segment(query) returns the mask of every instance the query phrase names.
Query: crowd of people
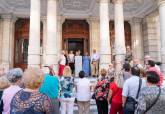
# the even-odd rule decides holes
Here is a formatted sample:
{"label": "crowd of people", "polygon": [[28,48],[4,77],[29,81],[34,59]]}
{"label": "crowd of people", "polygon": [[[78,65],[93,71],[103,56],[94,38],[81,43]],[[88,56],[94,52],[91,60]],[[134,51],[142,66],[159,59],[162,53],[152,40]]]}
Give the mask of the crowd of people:
{"label": "crowd of people", "polygon": [[[3,114],[74,114],[74,105],[77,104],[78,108],[78,114],[90,114],[90,100],[93,99],[97,102],[96,103],[98,114],[160,114],[164,114],[165,108],[165,88],[163,85],[163,74],[160,69],[155,63],[157,63],[149,56],[145,56],[144,61],[145,65],[141,65],[138,59],[134,59],[132,64],[126,61],[123,65],[121,61],[120,64],[123,69],[115,71],[115,64],[110,63],[109,68],[101,69],[99,75],[95,84],[91,84],[90,80],[86,77],[87,73],[86,70],[78,70],[78,77],[74,77],[72,68],[74,67],[76,70],[76,65],[74,65],[76,60],[76,55],[74,58],[73,52],[70,52],[67,66],[66,63],[66,59],[64,51],[62,53],[61,59],[59,62],[59,71],[57,75],[53,69],[53,65],[48,66],[49,72],[45,72],[42,68],[35,68],[31,67],[27,68],[24,72],[21,68],[14,68],[7,71],[4,70],[4,65],[0,66],[0,113]],[[97,75],[96,68],[99,61],[99,56],[94,49],[95,56],[94,54],[90,59],[95,68],[95,75]],[[86,60],[83,64],[87,64]],[[82,68],[85,69],[84,67],[82,64]]]}
{"label": "crowd of people", "polygon": [[60,59],[59,62],[59,76],[62,76],[62,73],[64,69],[65,65],[69,65],[71,69],[72,73],[75,77],[78,77],[78,74],[81,70],[85,72],[85,74],[87,77],[91,75],[91,76],[95,77],[98,76],[99,72],[99,61],[100,57],[98,53],[97,53],[95,49],[94,48],[93,53],[90,57],[88,53],[89,52],[85,52],[85,53],[86,54],[82,55],[80,50],[79,50],[75,52],[71,51],[68,54],[68,51],[63,50],[61,53]]}

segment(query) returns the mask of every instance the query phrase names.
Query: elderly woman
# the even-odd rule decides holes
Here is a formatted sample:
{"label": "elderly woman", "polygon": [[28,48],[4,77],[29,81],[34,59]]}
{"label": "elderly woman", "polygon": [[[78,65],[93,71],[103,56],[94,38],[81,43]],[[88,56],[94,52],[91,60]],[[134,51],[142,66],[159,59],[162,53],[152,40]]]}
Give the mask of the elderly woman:
{"label": "elderly woman", "polygon": [[95,96],[98,112],[98,114],[108,114],[108,104],[107,100],[109,89],[109,80],[107,76],[107,72],[106,69],[101,69],[101,73],[100,74],[102,75],[100,75],[95,88]]}
{"label": "elderly woman", "polygon": [[0,77],[0,114],[2,114],[3,108],[3,102],[1,98],[3,93],[3,90],[10,86],[10,84],[8,80],[5,76],[1,76],[3,77]]}
{"label": "elderly woman", "polygon": [[63,76],[62,76],[60,81],[61,89],[61,101],[60,99],[61,103],[61,114],[73,114],[74,102],[75,98],[74,91],[75,90],[74,87],[74,79],[71,74],[71,70],[69,66],[66,66],[64,69]]}
{"label": "elderly woman", "polygon": [[4,104],[3,109],[3,114],[10,114],[10,107],[11,101],[13,97],[17,92],[21,90],[22,89],[18,86],[21,84],[21,80],[23,73],[22,69],[18,68],[13,69],[9,70],[6,75],[8,80],[9,80],[11,84],[8,88],[3,91],[2,99]]}
{"label": "elderly woman", "polygon": [[24,73],[23,78],[22,80],[25,86],[25,89],[23,89],[16,93],[13,98],[10,106],[11,106],[10,114],[52,114],[52,107],[50,99],[45,95],[40,93],[38,90],[43,80],[44,74],[40,69],[36,68],[28,68]]}
{"label": "elderly woman", "polygon": [[60,90],[59,79],[55,74],[55,73],[53,69],[53,65],[49,66],[48,65],[49,71],[49,75],[47,72],[44,76],[44,81],[42,83],[41,87],[39,89],[40,93],[47,95],[51,100],[53,107],[54,114],[59,114],[59,90],[60,92],[59,88]]}
{"label": "elderly woman", "polygon": [[158,74],[154,71],[149,71],[146,73],[147,79],[147,86],[141,89],[141,90],[138,100],[138,105],[137,109],[136,114],[164,114],[165,110],[165,87],[160,88],[162,87],[157,86],[157,84],[159,81],[160,80]]}
{"label": "elderly woman", "polygon": [[118,114],[116,113],[121,114],[123,114],[122,99],[122,90],[124,82],[124,78],[122,73],[118,72],[120,73],[116,73],[116,76],[114,82],[111,82],[109,87],[110,91],[109,89],[109,94],[107,100],[108,102],[112,102],[111,103],[110,113],[108,114]]}

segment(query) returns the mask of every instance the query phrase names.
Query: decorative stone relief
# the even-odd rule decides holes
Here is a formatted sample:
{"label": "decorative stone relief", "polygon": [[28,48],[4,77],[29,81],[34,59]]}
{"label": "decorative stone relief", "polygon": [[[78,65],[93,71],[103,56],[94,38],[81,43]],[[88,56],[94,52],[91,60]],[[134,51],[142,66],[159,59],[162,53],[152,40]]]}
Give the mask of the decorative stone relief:
{"label": "decorative stone relief", "polygon": [[76,10],[77,12],[77,10],[81,11],[85,11],[89,9],[92,2],[92,0],[62,0],[63,6],[64,9],[69,10]]}
{"label": "decorative stone relief", "polygon": [[[77,17],[79,18],[85,16],[83,17],[93,16],[98,17],[99,15],[99,6],[98,1],[107,2],[111,2],[109,1],[111,0],[59,0],[58,5],[58,14],[63,16],[76,18]],[[163,3],[165,0],[124,0],[125,1],[124,4],[124,16],[129,18],[136,17],[143,17],[155,10],[156,10],[158,1],[162,1],[159,3]],[[0,0],[0,14],[3,13],[13,13],[14,15],[18,15],[19,17],[24,16],[29,17],[30,1],[31,0]],[[41,0],[41,15],[44,16],[46,15],[47,4],[47,0]],[[109,4],[109,7],[110,17],[113,17],[114,13],[113,9],[114,5],[113,4]],[[120,2],[123,1],[123,0],[112,0],[114,1]]]}

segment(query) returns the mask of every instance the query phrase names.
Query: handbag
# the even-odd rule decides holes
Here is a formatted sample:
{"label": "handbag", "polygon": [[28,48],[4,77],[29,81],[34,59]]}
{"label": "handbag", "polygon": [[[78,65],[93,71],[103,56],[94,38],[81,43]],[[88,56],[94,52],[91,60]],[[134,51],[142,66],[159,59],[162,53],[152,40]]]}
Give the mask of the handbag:
{"label": "handbag", "polygon": [[95,99],[96,97],[94,92],[92,95],[92,99]]}
{"label": "handbag", "polygon": [[[134,112],[136,108],[137,104],[137,102],[134,98],[130,97],[127,97],[126,101],[125,106],[124,108],[129,111],[133,111]],[[136,97],[136,99],[138,99],[140,90],[142,83],[142,79],[139,79],[139,86],[138,91]]]}
{"label": "handbag", "polygon": [[3,110],[3,106],[4,104],[2,98],[2,96],[3,92],[1,90],[0,92],[0,112],[1,114]]}
{"label": "handbag", "polygon": [[75,98],[74,103],[77,104],[77,98]]}
{"label": "handbag", "polygon": [[156,98],[153,103],[149,106],[143,114],[147,113],[157,102],[161,94],[161,90],[160,86],[158,86],[159,88],[159,92]]}
{"label": "handbag", "polygon": [[127,97],[126,103],[124,108],[129,111],[135,111],[137,103],[137,102],[134,98],[130,97]]}

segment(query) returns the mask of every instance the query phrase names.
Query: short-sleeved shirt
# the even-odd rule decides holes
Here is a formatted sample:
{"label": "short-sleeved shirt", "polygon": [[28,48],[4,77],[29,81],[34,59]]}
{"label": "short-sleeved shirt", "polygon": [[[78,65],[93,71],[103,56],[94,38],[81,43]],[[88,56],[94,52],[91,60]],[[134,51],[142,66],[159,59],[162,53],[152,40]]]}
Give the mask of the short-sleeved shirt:
{"label": "short-sleeved shirt", "polygon": [[95,53],[91,56],[91,61],[98,61],[100,58],[99,54]]}
{"label": "short-sleeved shirt", "polygon": [[90,85],[90,80],[86,78],[79,78],[76,84],[77,90],[76,97],[78,101],[89,101],[91,98],[90,88],[91,84]]}
{"label": "short-sleeved shirt", "polygon": [[121,105],[122,101],[122,88],[119,88],[115,82],[112,82],[112,84],[111,82],[109,87],[112,92],[112,102],[116,103],[120,103]]}
{"label": "short-sleeved shirt", "polygon": [[70,98],[75,97],[74,94],[75,96],[75,91],[74,93],[75,88],[73,87],[75,87],[74,82],[74,78],[72,77],[61,77],[60,81],[61,89],[61,96],[59,97],[64,98]]}
{"label": "short-sleeved shirt", "polygon": [[61,55],[60,59],[60,63],[58,64],[62,65],[66,65],[66,57],[63,55]]}
{"label": "short-sleeved shirt", "polygon": [[97,82],[95,89],[95,94],[96,100],[102,100],[100,101],[105,100],[106,100],[108,96],[109,90],[109,85],[110,81],[109,81],[108,77],[104,77],[100,76]]}
{"label": "short-sleeved shirt", "polygon": [[[123,88],[122,95],[126,97],[131,97],[135,99],[136,99],[137,91],[138,93],[139,83],[139,77],[137,76],[133,76],[135,75],[132,76],[128,79],[125,81]],[[143,79],[142,82],[141,88],[143,88],[145,83]]]}
{"label": "short-sleeved shirt", "polygon": [[2,99],[4,104],[3,105],[3,110],[2,114],[10,114],[10,108],[11,100],[12,100],[14,95],[19,91],[22,89],[18,86],[16,85],[11,85],[11,86],[4,90],[3,92]]}

